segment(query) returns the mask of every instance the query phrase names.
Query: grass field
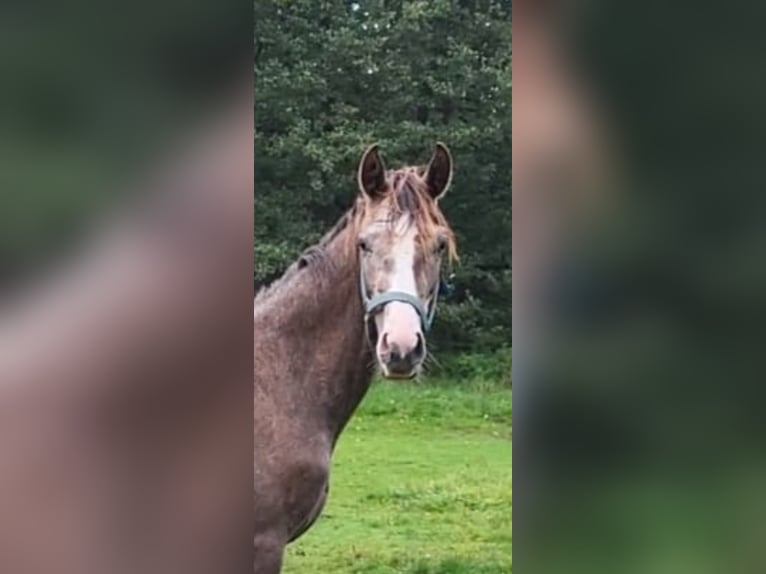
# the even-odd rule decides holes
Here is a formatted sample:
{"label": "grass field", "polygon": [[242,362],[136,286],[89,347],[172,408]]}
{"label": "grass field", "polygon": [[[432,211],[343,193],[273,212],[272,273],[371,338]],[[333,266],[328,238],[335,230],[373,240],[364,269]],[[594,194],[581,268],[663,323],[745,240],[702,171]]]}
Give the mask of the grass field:
{"label": "grass field", "polygon": [[319,522],[302,538],[288,548],[284,574],[503,574],[511,572],[512,554],[511,391],[488,384],[481,385],[376,383],[341,438],[333,463],[329,501]]}

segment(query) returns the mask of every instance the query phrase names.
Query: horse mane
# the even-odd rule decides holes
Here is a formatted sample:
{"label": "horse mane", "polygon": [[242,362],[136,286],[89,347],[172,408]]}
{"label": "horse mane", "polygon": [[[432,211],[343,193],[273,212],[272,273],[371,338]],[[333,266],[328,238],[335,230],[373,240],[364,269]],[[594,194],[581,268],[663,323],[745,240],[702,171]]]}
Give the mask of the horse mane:
{"label": "horse mane", "polygon": [[458,259],[454,233],[430,192],[428,185],[423,176],[424,168],[409,166],[386,172],[386,187],[373,201],[360,194],[353,206],[340,219],[317,243],[305,249],[298,258],[290,265],[282,276],[256,293],[255,301],[263,300],[270,294],[275,292],[299,273],[310,272],[315,279],[320,279],[333,269],[335,264],[332,258],[328,256],[328,247],[339,236],[349,230],[344,246],[349,256],[354,256],[356,252],[355,240],[372,210],[377,210],[382,204],[387,207],[391,216],[388,221],[393,226],[400,216],[406,214],[410,215],[410,225],[417,226],[419,242],[429,246],[435,239],[439,231],[447,231],[447,256],[450,263]]}

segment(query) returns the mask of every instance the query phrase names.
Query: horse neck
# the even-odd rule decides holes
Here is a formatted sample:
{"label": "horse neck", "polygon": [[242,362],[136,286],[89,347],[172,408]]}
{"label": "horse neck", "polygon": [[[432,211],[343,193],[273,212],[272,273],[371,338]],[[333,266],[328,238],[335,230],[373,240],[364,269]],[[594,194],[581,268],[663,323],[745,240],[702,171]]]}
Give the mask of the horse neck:
{"label": "horse neck", "polygon": [[364,312],[359,292],[359,264],[356,257],[347,255],[345,232],[321,248],[321,254],[304,268],[296,272],[285,289],[285,307],[279,318],[281,336],[287,341],[286,352],[290,355],[283,358],[289,363],[290,380],[286,383],[293,386],[294,411],[321,427],[335,441],[368,389],[372,375],[372,355],[365,337]]}

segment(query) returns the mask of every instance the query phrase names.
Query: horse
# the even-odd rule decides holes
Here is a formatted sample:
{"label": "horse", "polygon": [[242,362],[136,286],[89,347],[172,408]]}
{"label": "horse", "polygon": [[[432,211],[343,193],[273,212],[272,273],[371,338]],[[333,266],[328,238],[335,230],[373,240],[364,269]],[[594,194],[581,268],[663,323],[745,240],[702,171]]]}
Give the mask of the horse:
{"label": "horse", "polygon": [[259,574],[279,574],[286,545],[303,535],[319,517],[328,494],[331,457],[337,440],[368,389],[376,368],[388,379],[409,379],[419,375],[427,354],[426,335],[434,319],[439,291],[441,265],[456,258],[455,236],[438,204],[451,185],[454,161],[446,145],[437,142],[430,162],[424,166],[386,170],[378,145],[370,146],[363,154],[356,173],[359,192],[353,206],[317,244],[307,249],[274,284],[260,291],[254,299],[254,498],[255,502],[254,571]]}

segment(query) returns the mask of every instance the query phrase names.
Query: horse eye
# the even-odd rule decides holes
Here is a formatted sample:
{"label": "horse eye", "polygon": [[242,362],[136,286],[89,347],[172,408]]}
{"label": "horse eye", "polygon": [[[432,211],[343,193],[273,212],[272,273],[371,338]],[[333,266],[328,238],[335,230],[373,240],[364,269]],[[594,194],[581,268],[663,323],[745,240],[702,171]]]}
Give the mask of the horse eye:
{"label": "horse eye", "polygon": [[367,253],[371,252],[371,248],[369,243],[366,239],[362,238],[361,237],[358,241],[358,246],[360,250],[366,253]]}
{"label": "horse eye", "polygon": [[437,247],[438,252],[442,253],[446,250],[447,246],[448,243],[446,238],[442,237],[438,238]]}

